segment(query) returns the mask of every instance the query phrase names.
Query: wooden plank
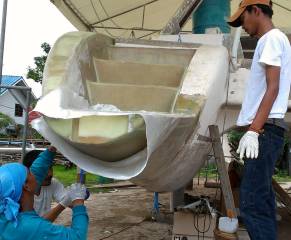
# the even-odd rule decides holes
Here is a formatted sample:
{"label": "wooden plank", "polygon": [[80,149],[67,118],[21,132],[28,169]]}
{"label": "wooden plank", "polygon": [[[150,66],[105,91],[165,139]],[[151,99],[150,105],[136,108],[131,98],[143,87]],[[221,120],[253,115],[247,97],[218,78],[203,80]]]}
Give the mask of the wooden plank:
{"label": "wooden plank", "polygon": [[215,159],[217,164],[219,174],[221,183],[221,186],[225,202],[226,208],[226,212],[228,217],[233,218],[237,217],[236,209],[235,206],[231,187],[227,169],[225,163],[225,159],[223,151],[222,144],[220,138],[218,126],[214,125],[210,125],[209,128],[210,136],[212,143],[214,154]]}
{"label": "wooden plank", "polygon": [[177,207],[180,206],[184,205],[185,204],[184,199],[184,193],[185,189],[184,188],[180,188],[173,192],[171,192],[170,199],[170,212],[174,212]]}
{"label": "wooden plank", "polygon": [[272,184],[273,188],[281,202],[284,203],[284,204],[290,213],[291,213],[291,198],[285,190],[279,185],[275,179],[272,179]]}
{"label": "wooden plank", "polygon": [[216,182],[205,182],[204,187],[207,188],[221,188],[221,184]]}

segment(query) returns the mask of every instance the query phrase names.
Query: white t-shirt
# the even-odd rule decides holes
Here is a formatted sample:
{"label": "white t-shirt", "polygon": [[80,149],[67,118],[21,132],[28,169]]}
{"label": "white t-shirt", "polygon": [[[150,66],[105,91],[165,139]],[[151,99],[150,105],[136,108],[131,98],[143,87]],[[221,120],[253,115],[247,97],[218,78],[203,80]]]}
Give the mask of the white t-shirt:
{"label": "white t-shirt", "polygon": [[279,92],[270,112],[268,118],[284,118],[286,111],[287,111],[291,79],[291,48],[287,36],[278,29],[272,29],[261,37],[258,42],[255,51],[249,77],[247,83],[246,90],[240,113],[237,122],[237,126],[243,126],[251,124],[254,119],[267,88],[266,79],[266,74],[265,65],[278,66],[280,67],[280,75]]}
{"label": "white t-shirt", "polygon": [[35,195],[34,200],[34,208],[37,213],[41,216],[42,216],[51,210],[51,206],[53,199],[57,202],[59,202],[64,198],[65,194],[65,189],[62,183],[60,183],[57,179],[53,178],[52,179],[51,185],[47,186],[41,186],[41,189],[39,197]]}

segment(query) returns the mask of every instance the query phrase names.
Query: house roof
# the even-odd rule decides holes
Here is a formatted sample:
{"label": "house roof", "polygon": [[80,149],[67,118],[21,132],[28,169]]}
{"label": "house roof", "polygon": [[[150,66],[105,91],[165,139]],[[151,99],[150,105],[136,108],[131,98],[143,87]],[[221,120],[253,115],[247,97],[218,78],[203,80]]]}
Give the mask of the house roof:
{"label": "house roof", "polygon": [[[17,84],[18,82],[23,81],[24,81],[23,77],[21,76],[4,75],[2,77],[1,85],[12,86]],[[7,92],[7,89],[1,88],[0,93],[1,96],[6,90]]]}

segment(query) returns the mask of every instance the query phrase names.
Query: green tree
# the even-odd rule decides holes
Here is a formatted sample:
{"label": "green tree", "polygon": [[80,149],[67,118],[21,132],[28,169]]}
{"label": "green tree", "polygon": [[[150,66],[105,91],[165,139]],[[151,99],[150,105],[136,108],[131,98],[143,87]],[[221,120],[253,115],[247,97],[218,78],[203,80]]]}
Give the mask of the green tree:
{"label": "green tree", "polygon": [[9,116],[8,116],[2,113],[0,113],[0,129],[7,127],[9,124],[14,124],[13,118],[12,120]]}
{"label": "green tree", "polygon": [[47,59],[48,54],[51,48],[51,46],[47,43],[45,42],[41,44],[41,47],[44,53],[43,55],[36,57],[34,57],[34,61],[35,67],[33,68],[29,66],[28,69],[27,75],[26,77],[34,80],[37,82],[38,82],[42,83],[44,66]]}

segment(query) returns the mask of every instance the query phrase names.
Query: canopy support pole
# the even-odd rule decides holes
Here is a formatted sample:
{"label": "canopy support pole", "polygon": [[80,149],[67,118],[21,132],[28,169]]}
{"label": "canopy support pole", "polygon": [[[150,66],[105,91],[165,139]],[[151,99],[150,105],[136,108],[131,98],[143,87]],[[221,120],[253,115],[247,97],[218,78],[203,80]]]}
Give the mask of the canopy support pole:
{"label": "canopy support pole", "polygon": [[[2,75],[3,63],[4,49],[5,33],[6,25],[7,7],[7,0],[5,0],[3,1],[2,12],[1,31],[0,48],[0,85],[1,87],[2,80]],[[1,91],[1,88],[0,89]]]}

